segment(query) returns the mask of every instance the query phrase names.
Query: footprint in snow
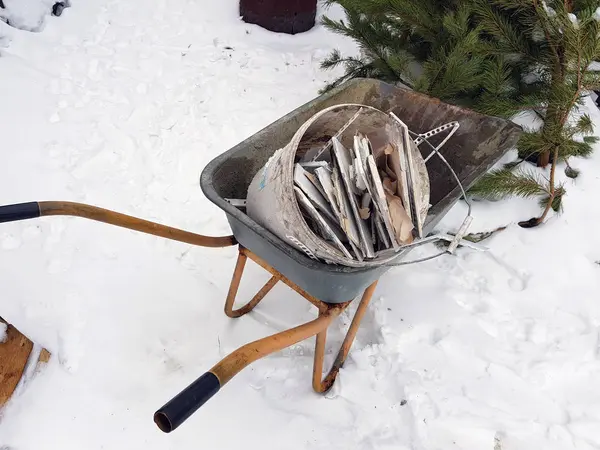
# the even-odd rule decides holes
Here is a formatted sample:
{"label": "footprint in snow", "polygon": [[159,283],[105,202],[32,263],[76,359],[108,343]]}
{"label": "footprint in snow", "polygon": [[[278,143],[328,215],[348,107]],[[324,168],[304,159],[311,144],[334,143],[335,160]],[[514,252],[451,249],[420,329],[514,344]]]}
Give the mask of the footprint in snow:
{"label": "footprint in snow", "polygon": [[484,254],[498,265],[498,266],[503,268],[509,277],[507,284],[513,292],[517,292],[524,291],[527,287],[530,276],[522,271],[518,270],[502,258],[490,252],[484,252]]}

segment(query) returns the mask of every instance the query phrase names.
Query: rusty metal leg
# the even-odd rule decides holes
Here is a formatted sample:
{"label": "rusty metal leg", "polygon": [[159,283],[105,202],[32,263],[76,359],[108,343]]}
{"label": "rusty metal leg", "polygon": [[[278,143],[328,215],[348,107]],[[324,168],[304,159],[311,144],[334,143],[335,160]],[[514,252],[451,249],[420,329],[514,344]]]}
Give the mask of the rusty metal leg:
{"label": "rusty metal leg", "polygon": [[[317,334],[316,339],[314,359],[313,368],[313,389],[317,392],[323,392],[321,389],[321,380],[323,371],[324,355],[327,337],[327,328]],[[318,313],[321,314],[321,311]]]}
{"label": "rusty metal leg", "polygon": [[347,357],[360,325],[369,304],[377,285],[377,280],[366,289],[347,333],[331,369],[326,377],[322,380],[324,354],[327,332],[327,328],[323,329],[317,336],[316,340],[313,373],[313,388],[316,392],[323,393],[329,390],[335,382],[337,376]]}
{"label": "rusty metal leg", "polygon": [[245,266],[247,259],[246,255],[242,251],[240,246],[238,257],[226,301],[224,310],[226,315],[230,317],[238,317],[233,314],[233,304],[238,291],[241,279]]}
{"label": "rusty metal leg", "polygon": [[233,309],[233,305],[237,294],[243,273],[247,259],[247,257],[240,247],[239,254],[224,309],[225,313],[228,317],[235,318],[239,317],[251,311],[279,281],[278,277],[274,275],[246,305],[236,310]]}
{"label": "rusty metal leg", "polygon": [[347,302],[333,305],[321,311],[317,319],[296,327],[250,343],[243,346],[226,357],[209,371],[218,378],[221,387],[222,386],[249,364],[272,353],[276,352],[316,335],[327,329],[333,320],[337,317],[346,309],[350,302]]}

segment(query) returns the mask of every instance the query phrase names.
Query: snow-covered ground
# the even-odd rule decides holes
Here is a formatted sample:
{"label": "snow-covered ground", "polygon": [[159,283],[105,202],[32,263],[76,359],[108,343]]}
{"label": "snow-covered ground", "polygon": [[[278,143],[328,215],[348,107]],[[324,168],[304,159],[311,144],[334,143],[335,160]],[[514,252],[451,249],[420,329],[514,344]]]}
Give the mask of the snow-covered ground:
{"label": "snow-covered ground", "polygon": [[[530,231],[514,224],[537,213],[535,200],[475,204],[474,232],[509,223],[509,227],[486,242],[490,255],[467,250],[426,263],[394,269],[384,276],[347,362],[333,390],[324,397],[311,392],[313,339],[251,365],[170,436],[159,432],[152,420],[153,411],[237,346],[313,318],[316,311],[283,286],[278,286],[254,312],[238,320],[227,319],[221,311],[235,261],[235,250],[200,249],[80,219],[52,218],[0,226],[0,314],[54,354],[48,366],[5,409],[0,420],[0,447],[13,450],[150,449],[401,449],[546,450],[591,449],[600,447],[600,300],[600,234],[596,231],[600,215],[600,151],[592,159],[576,162],[583,175],[566,185],[565,213]],[[59,18],[47,17],[42,33],[31,33],[0,25],[5,46],[0,53],[0,204],[34,200],[68,200],[86,202],[206,234],[229,233],[224,215],[204,198],[198,185],[199,173],[212,158],[311,98],[331,75],[318,69],[319,60],[335,47],[352,52],[353,44],[318,28],[298,36],[276,35],[237,20],[237,0],[108,1],[76,3]],[[267,275],[250,263],[239,295],[249,297],[267,280]],[[354,309],[336,325],[330,341],[340,341]],[[457,205],[443,225],[453,228],[464,212],[464,205]],[[588,98],[586,108],[600,127],[600,113]]]}
{"label": "snow-covered ground", "polygon": [[[0,9],[0,21],[4,22],[13,27],[23,30],[34,32],[42,32],[47,22],[48,17],[52,11],[52,7],[57,0],[1,0],[5,7]],[[69,0],[62,0],[68,2]]]}

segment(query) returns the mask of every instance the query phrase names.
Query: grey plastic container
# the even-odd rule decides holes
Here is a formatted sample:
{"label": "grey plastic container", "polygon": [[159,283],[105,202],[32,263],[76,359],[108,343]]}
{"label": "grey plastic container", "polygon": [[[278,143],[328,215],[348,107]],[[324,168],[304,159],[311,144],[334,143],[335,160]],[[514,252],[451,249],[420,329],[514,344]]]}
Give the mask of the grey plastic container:
{"label": "grey plastic container", "polygon": [[[338,303],[353,300],[368,286],[383,275],[391,267],[357,268],[326,264],[312,259],[289,245],[225,200],[229,198],[245,199],[249,185],[257,171],[261,169],[274,152],[288,143],[300,126],[317,112],[327,107],[344,103],[361,103],[387,112],[392,110],[414,132],[423,133],[450,121],[458,121],[461,127],[443,149],[443,153],[467,190],[509,150],[514,147],[523,129],[515,124],[500,118],[483,115],[466,109],[444,103],[428,96],[372,79],[354,79],[298,108],[217,157],[206,166],[201,175],[200,184],[206,197],[225,212],[233,233],[240,244],[256,254],[311,295],[325,302]],[[431,189],[430,208],[424,227],[424,234],[429,233],[461,196],[461,192],[448,168],[435,157],[428,162]],[[425,157],[431,152],[423,143],[420,147]],[[434,136],[432,144],[437,142]]]}

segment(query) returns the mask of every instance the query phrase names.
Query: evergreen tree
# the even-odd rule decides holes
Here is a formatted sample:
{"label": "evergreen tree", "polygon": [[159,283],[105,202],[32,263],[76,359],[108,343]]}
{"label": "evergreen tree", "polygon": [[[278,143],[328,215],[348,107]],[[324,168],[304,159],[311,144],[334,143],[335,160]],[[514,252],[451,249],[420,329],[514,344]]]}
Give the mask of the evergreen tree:
{"label": "evergreen tree", "polygon": [[[593,136],[593,125],[589,116],[583,114],[575,124],[569,121],[573,112],[581,105],[584,92],[598,87],[600,76],[588,70],[591,64],[600,57],[600,27],[596,11],[600,5],[600,1],[582,0],[558,0],[543,2],[539,0],[494,0],[490,2],[481,0],[477,2],[476,9],[479,23],[486,32],[493,37],[491,41],[496,54],[509,55],[523,67],[539,87],[536,93],[538,105],[542,107],[543,125],[540,130],[528,132],[519,142],[519,154],[522,159],[534,154],[537,158],[537,165],[542,167],[551,166],[549,177],[537,177],[521,169],[515,172],[508,168],[490,173],[474,190],[480,194],[489,197],[500,197],[513,193],[524,196],[539,196],[544,209],[540,216],[520,224],[527,227],[535,226],[543,222],[550,210],[560,211],[562,198],[565,192],[564,187],[556,183],[555,175],[557,162],[564,161],[567,165],[567,176],[576,177],[578,173],[569,166],[569,157],[590,155],[597,138]],[[519,35],[512,34],[509,30],[519,30]]]}
{"label": "evergreen tree", "polygon": [[569,157],[589,155],[596,140],[590,118],[584,114],[575,124],[569,122],[570,115],[581,103],[583,93],[600,85],[600,76],[588,70],[591,63],[600,58],[600,29],[597,12],[600,0],[472,0],[444,2],[433,0],[329,0],[345,9],[346,20],[334,21],[324,17],[324,25],[334,31],[353,38],[361,47],[361,56],[348,58],[335,51],[323,64],[324,69],[344,65],[346,74],[332,85],[353,77],[371,77],[391,81],[399,81],[415,89],[451,103],[469,107],[488,114],[509,117],[522,110],[533,109],[544,122],[540,130],[529,130],[518,144],[520,161],[534,159],[538,166],[545,168],[550,165],[548,176],[518,167],[519,162],[489,174],[471,191],[483,197],[500,198],[510,195],[539,197],[544,209],[540,217],[521,223],[522,226],[535,226],[543,221],[551,209],[559,212],[565,189],[555,181],[556,164],[563,160],[567,166],[567,175],[574,177],[578,174],[569,164]]}
{"label": "evergreen tree", "polygon": [[335,21],[325,17],[322,22],[328,29],[354,39],[360,47],[361,57],[345,57],[335,50],[322,64],[323,68],[328,69],[343,65],[346,73],[324,89],[326,90],[350,78],[359,77],[371,77],[393,82],[398,81],[414,89],[450,102],[491,114],[508,117],[525,108],[528,99],[523,96],[526,86],[514,64],[508,64],[502,56],[494,54],[488,38],[477,21],[475,3],[467,0],[328,0],[329,4],[338,4],[345,10],[346,20]]}

